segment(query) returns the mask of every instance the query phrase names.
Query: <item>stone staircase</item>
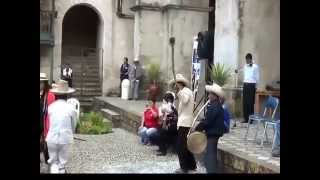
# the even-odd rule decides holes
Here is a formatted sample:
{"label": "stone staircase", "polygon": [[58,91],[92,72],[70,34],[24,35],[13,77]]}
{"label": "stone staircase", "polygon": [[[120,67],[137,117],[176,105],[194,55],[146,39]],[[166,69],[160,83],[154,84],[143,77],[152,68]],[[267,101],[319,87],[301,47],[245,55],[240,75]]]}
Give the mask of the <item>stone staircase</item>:
{"label": "stone staircase", "polygon": [[92,54],[87,54],[89,55],[85,57],[77,56],[68,56],[63,58],[65,58],[63,62],[71,64],[73,71],[73,86],[76,90],[76,92],[72,95],[76,98],[79,99],[81,105],[81,109],[84,111],[88,111],[91,106],[93,101],[93,97],[100,96],[102,96],[102,91],[100,79],[99,69],[99,65],[98,60],[94,53],[90,53]]}

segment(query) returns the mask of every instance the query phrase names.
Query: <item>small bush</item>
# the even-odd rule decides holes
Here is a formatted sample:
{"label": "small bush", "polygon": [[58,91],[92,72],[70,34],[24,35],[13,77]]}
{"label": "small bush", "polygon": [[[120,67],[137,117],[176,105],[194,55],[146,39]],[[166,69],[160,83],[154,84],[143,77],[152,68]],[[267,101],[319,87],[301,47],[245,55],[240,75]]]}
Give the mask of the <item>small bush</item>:
{"label": "small bush", "polygon": [[104,119],[103,115],[101,113],[91,112],[89,113],[83,113],[85,114],[81,117],[80,118],[80,123],[78,123],[78,132],[81,134],[103,134],[108,133],[112,131],[112,123],[106,123],[103,121]]}

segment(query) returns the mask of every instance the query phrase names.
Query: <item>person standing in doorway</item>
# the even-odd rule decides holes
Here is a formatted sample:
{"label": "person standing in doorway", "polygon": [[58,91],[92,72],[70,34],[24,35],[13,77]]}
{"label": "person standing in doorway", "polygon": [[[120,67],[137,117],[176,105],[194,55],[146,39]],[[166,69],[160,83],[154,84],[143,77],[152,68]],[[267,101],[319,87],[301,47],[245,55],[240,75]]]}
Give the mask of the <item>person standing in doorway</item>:
{"label": "person standing in doorway", "polygon": [[[252,54],[248,53],[245,58],[246,58],[246,65],[242,68],[244,72],[243,89],[243,109],[244,121],[241,123],[247,123],[249,119],[249,115],[250,115],[254,114],[254,110],[255,96],[257,85],[259,81],[259,68],[257,64],[253,63]],[[238,70],[235,70],[235,73],[238,73]]]}
{"label": "person standing in doorway", "polygon": [[198,131],[205,131],[207,138],[207,144],[206,151],[204,156],[204,160],[205,166],[207,173],[218,173],[217,162],[217,149],[218,141],[225,131],[224,120],[224,110],[221,103],[221,98],[224,98],[224,93],[221,87],[216,84],[211,85],[206,85],[205,89],[209,94],[208,96],[210,101],[206,108],[205,119],[201,121],[198,125],[195,130]]}
{"label": "person standing in doorway", "polygon": [[129,79],[129,69],[128,58],[126,57],[124,57],[124,62],[121,66],[120,71],[120,96],[121,98],[121,93],[122,91],[121,92],[122,88],[121,90],[122,81],[125,79]]}
{"label": "person standing in doorway", "polygon": [[50,165],[50,173],[65,173],[65,166],[67,162],[68,158],[68,149],[69,145],[73,142],[73,134],[75,131],[77,114],[75,108],[70,104],[66,101],[68,97],[71,93],[75,92],[75,89],[68,87],[68,82],[62,80],[58,80],[56,88],[51,89],[51,92],[55,94],[57,100],[51,104],[48,108],[48,115],[50,119],[50,126],[46,140],[48,147],[49,154],[49,158],[48,162]]}
{"label": "person standing in doorway", "polygon": [[139,85],[141,81],[143,74],[143,70],[139,62],[139,59],[137,58],[135,58],[132,65],[129,68],[129,73],[130,87],[129,100],[133,100],[131,99],[137,100],[138,98]]}
{"label": "person standing in doorway", "polygon": [[192,153],[188,150],[187,145],[187,135],[192,125],[193,121],[193,109],[194,103],[193,92],[188,88],[189,84],[189,81],[181,74],[176,74],[176,81],[174,79],[169,82],[170,86],[174,83],[178,84],[177,85],[177,96],[179,101],[178,112],[178,117],[177,128],[178,132],[177,143],[177,152],[179,160],[180,168],[175,171],[175,173],[191,173],[195,172],[196,168],[197,168],[195,159]]}
{"label": "person standing in doorway", "polygon": [[66,81],[68,82],[68,86],[71,87],[72,87],[72,74],[73,72],[70,64],[66,64],[62,70],[62,77],[61,79]]}

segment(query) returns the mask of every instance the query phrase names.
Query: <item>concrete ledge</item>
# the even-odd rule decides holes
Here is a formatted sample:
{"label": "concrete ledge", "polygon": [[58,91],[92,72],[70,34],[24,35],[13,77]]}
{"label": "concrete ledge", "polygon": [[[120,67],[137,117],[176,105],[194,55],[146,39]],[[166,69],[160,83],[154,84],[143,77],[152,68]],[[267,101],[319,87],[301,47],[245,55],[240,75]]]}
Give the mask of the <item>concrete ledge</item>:
{"label": "concrete ledge", "polygon": [[201,7],[197,7],[181,5],[169,4],[164,6],[154,5],[146,4],[142,4],[140,5],[136,5],[130,8],[133,11],[149,10],[150,11],[167,11],[172,9],[179,10],[195,11],[200,12],[208,12],[206,13],[213,11],[214,9],[213,7],[207,8]]}

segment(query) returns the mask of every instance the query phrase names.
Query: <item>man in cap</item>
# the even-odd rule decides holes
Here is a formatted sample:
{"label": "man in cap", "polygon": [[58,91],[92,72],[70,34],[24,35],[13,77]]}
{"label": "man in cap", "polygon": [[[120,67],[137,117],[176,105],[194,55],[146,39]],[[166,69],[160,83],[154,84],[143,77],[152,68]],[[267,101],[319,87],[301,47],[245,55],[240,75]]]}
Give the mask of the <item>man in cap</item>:
{"label": "man in cap", "polygon": [[49,158],[48,162],[50,165],[50,173],[65,173],[65,164],[67,163],[68,157],[67,151],[69,146],[73,141],[73,134],[75,130],[76,124],[76,120],[77,116],[75,108],[70,104],[68,104],[66,100],[68,96],[76,90],[68,87],[68,81],[61,80],[56,84],[56,88],[51,89],[51,92],[55,94],[57,100],[51,104],[48,108],[48,114],[50,118],[50,126],[46,140],[48,147],[49,154]]}
{"label": "man in cap", "polygon": [[189,81],[181,74],[176,74],[176,82],[174,79],[169,82],[171,85],[175,83],[176,83],[178,90],[177,96],[179,100],[178,115],[177,130],[178,128],[177,147],[177,152],[179,160],[180,165],[180,169],[176,169],[175,173],[193,173],[196,169],[196,162],[194,157],[192,153],[188,150],[187,145],[187,135],[191,126],[192,126],[193,118],[193,109],[194,103],[193,92],[188,88],[189,84]]}
{"label": "man in cap", "polygon": [[211,85],[206,85],[205,89],[209,94],[208,96],[210,101],[207,106],[205,117],[205,119],[200,122],[196,128],[196,131],[205,131],[207,138],[207,143],[206,152],[204,157],[205,167],[207,171],[207,173],[217,173],[217,146],[219,138],[223,135],[224,131],[224,112],[220,99],[224,97],[224,93],[222,89],[219,85],[215,84]]}
{"label": "man in cap", "polygon": [[135,58],[132,65],[129,67],[129,71],[130,89],[129,97],[130,101],[132,99],[137,100],[138,98],[139,82],[140,84],[143,74],[143,70],[139,62],[139,59],[137,58]]}

